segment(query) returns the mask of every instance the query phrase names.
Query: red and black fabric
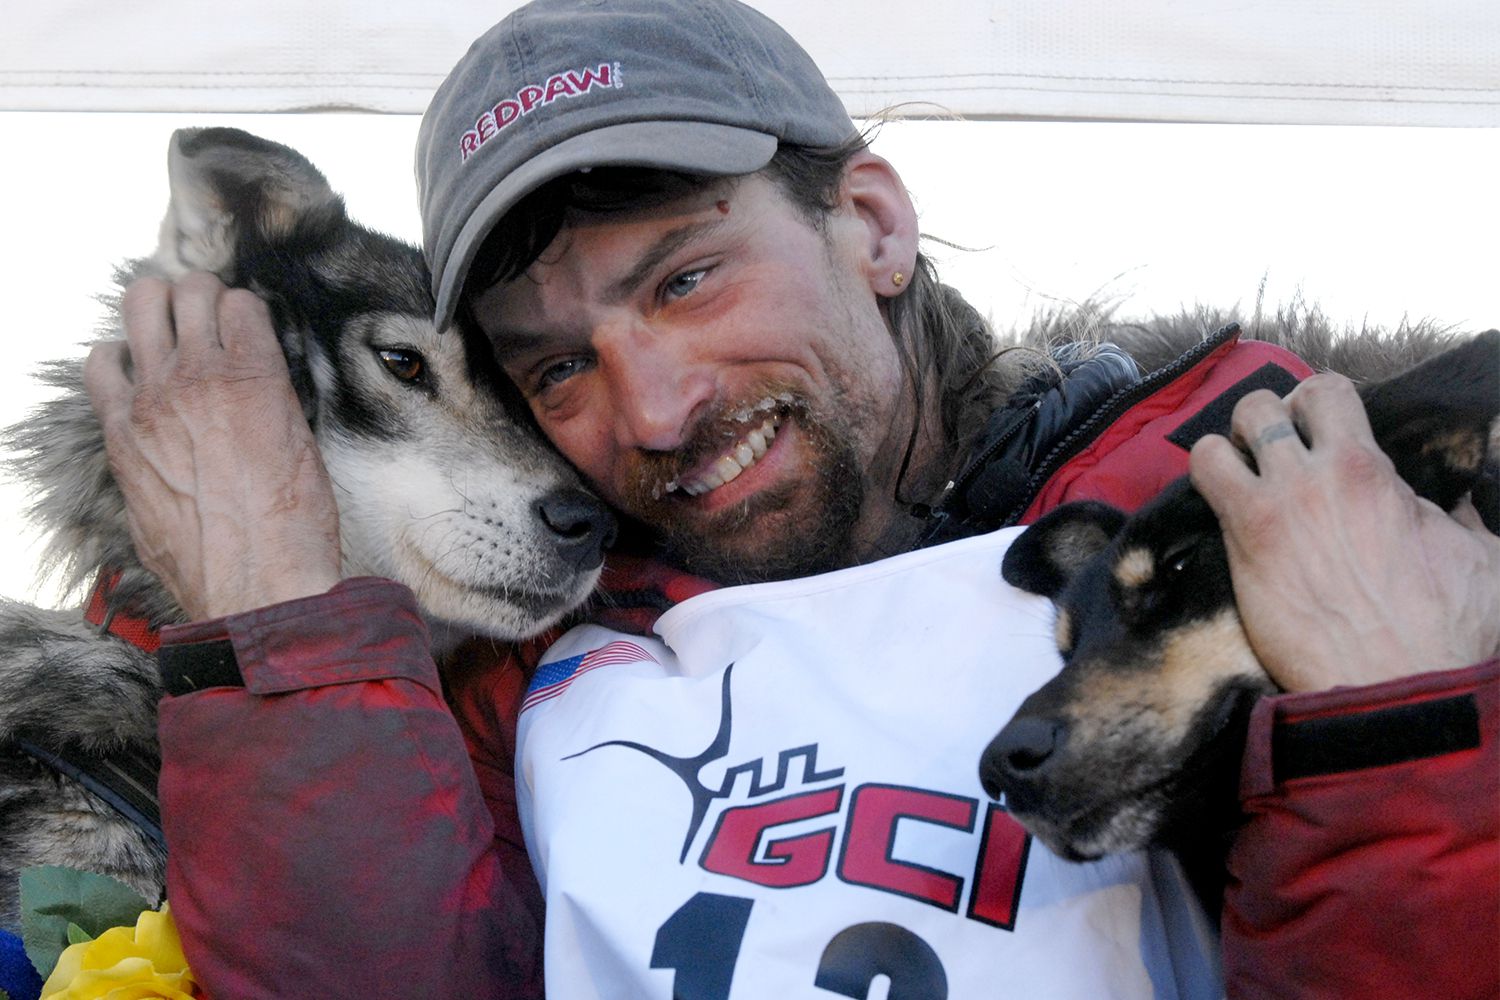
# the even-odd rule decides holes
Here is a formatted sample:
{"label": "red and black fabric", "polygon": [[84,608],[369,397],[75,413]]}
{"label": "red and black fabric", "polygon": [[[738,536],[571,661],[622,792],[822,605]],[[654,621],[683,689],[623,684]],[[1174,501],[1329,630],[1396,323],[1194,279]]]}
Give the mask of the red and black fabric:
{"label": "red and black fabric", "polygon": [[1208,433],[1228,433],[1230,412],[1241,397],[1261,387],[1283,395],[1313,372],[1303,361],[1279,346],[1257,341],[1241,341],[1239,327],[1230,325],[1171,364],[1151,374],[1101,405],[1075,433],[1057,443],[1036,469],[1020,509],[1008,515],[1006,523],[1030,523],[1061,504],[1081,500],[1100,500],[1129,511],[1138,509],[1187,471],[1187,456],[1194,441]]}
{"label": "red and black fabric", "polygon": [[1101,500],[1130,511],[1141,506],[1187,470],[1187,454],[1193,443],[1206,433],[1227,433],[1233,405],[1249,392],[1262,387],[1283,395],[1313,372],[1300,358],[1269,342],[1241,341],[1239,326],[1231,324],[1201,342],[1171,364],[1142,376],[1130,359],[1106,343],[1081,359],[1059,358],[1059,376],[1037,376],[992,417],[973,454],[936,510],[921,544],[935,544],[1032,521],[1063,503],[1086,499]]}
{"label": "red and black fabric", "polygon": [[1389,1000],[1429,997],[1447,1000],[1492,1000],[1500,995],[1500,660],[1464,669],[1423,675],[1381,685],[1261,699],[1253,713],[1240,793],[1249,818],[1233,845],[1222,927],[1227,985],[1230,997]]}
{"label": "red and black fabric", "polygon": [[[160,794],[168,843],[168,895],[190,965],[209,992],[218,997],[465,997],[536,998],[541,996],[541,934],[535,884],[513,815],[485,797],[461,731],[443,696],[427,633],[410,590],[388,580],[362,578],[342,582],[326,594],[235,616],[163,630],[166,644],[232,641],[244,686],[212,687],[161,702],[159,725],[163,754]],[[508,710],[500,689],[496,707]]]}

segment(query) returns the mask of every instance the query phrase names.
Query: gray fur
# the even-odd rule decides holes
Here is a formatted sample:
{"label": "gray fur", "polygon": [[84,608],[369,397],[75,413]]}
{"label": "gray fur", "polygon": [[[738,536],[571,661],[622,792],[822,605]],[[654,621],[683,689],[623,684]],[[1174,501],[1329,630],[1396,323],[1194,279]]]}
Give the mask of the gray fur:
{"label": "gray fur", "polygon": [[0,754],[0,925],[15,932],[18,924],[17,874],[26,867],[49,864],[80,868],[115,877],[155,901],[164,885],[164,858],[153,843],[114,810],[78,785],[9,745],[12,737],[99,754],[132,749],[149,757],[155,753],[155,710],[160,691],[155,658],[121,641],[103,638],[74,611],[52,611],[6,600],[0,606]]}
{"label": "gray fur", "polygon": [[1126,319],[1117,315],[1119,303],[1098,299],[1036,315],[1029,326],[1002,335],[1002,341],[1043,349],[1078,341],[1111,342],[1129,353],[1146,373],[1163,367],[1213,333],[1236,321],[1243,327],[1242,338],[1267,342],[1287,348],[1315,369],[1339,372],[1359,384],[1387,379],[1461,342],[1472,334],[1426,320],[1404,321],[1395,328],[1335,325],[1317,306],[1296,301],[1266,311],[1259,302],[1251,312],[1204,306],[1185,308],[1175,314]]}
{"label": "gray fur", "polygon": [[[602,505],[582,491],[574,472],[540,440],[524,411],[507,398],[489,355],[458,330],[434,330],[428,278],[417,250],[354,225],[316,168],[292,150],[229,128],[177,132],[169,153],[172,196],[154,256],[120,270],[119,285],[147,273],[173,279],[192,269],[211,269],[228,283],[251,288],[267,300],[296,386],[332,477],[340,510],[345,575],[389,576],[413,588],[436,635],[484,633],[511,640],[540,632],[584,600],[594,585],[612,523]],[[156,708],[161,692],[155,657],[86,623],[78,610],[54,611],[3,600],[0,604],[0,928],[18,929],[17,873],[29,865],[54,864],[111,874],[156,900],[164,885],[164,857],[147,836],[87,791],[18,750],[17,739],[65,756],[96,754],[156,758]],[[13,470],[32,490],[31,516],[48,537],[43,564],[81,598],[104,566],[121,572],[113,605],[160,626],[184,620],[181,610],[162,584],[141,566],[131,542],[124,509],[76,358],[44,365],[38,376],[55,394],[0,441],[14,453]],[[417,352],[423,360],[421,382],[399,376],[383,357],[393,349]],[[575,519],[558,526],[558,510]]]}

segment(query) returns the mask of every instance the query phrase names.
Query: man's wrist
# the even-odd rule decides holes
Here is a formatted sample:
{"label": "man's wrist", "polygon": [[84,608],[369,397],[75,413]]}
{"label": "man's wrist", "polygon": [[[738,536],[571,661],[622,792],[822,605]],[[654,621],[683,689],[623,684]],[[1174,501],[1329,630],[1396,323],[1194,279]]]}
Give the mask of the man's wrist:
{"label": "man's wrist", "polygon": [[215,589],[207,595],[198,618],[205,619],[223,618],[328,593],[341,579],[336,565],[314,568],[300,563],[284,566],[268,566],[258,571],[248,567],[235,577],[233,585]]}

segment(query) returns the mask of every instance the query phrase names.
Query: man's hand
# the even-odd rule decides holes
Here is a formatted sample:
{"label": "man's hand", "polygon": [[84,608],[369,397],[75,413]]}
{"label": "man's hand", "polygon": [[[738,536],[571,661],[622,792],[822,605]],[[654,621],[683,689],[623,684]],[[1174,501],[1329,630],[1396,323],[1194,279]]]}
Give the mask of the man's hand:
{"label": "man's hand", "polygon": [[121,305],[127,341],[97,344],[87,359],[83,376],[102,426],[111,467],[125,497],[132,537],[144,565],[160,577],[191,618],[215,617],[328,590],[339,578],[338,520],[331,485],[294,391],[264,303],[248,291],[227,289],[213,276],[199,272],[173,285],[157,279],[141,279],[127,289]]}
{"label": "man's hand", "polygon": [[1500,653],[1500,541],[1469,515],[1451,516],[1414,494],[1376,444],[1353,384],[1338,375],[1318,375],[1300,384],[1284,401],[1266,390],[1246,395],[1233,412],[1231,430],[1235,443],[1254,457],[1254,470],[1231,441],[1217,435],[1202,438],[1191,451],[1190,472],[1194,485],[1215,510],[1224,532],[1237,602],[1253,648],[1271,675],[1288,691],[1372,683],[1415,673],[1464,666]]}

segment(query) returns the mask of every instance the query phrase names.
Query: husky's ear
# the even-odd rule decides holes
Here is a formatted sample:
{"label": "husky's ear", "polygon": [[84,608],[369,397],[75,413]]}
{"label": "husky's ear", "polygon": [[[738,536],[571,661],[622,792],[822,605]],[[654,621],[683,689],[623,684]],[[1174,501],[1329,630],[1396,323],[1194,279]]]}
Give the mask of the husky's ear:
{"label": "husky's ear", "polygon": [[1020,589],[1051,598],[1056,597],[1074,575],[1096,555],[1107,547],[1126,521],[1126,515],[1118,509],[1098,501],[1081,501],[1061,506],[1035,522],[1012,543],[1003,559],[1001,571],[1005,580]]}
{"label": "husky's ear", "polygon": [[1484,494],[1486,476],[1494,476],[1494,433],[1500,412],[1500,331],[1491,330],[1428,360],[1401,375],[1360,390],[1377,443],[1390,456],[1398,472],[1418,494],[1449,511],[1469,491]]}
{"label": "husky's ear", "polygon": [[172,278],[192,269],[209,270],[232,283],[237,249],[243,240],[253,237],[262,242],[275,242],[290,235],[304,219],[315,213],[343,214],[342,202],[315,167],[292,149],[234,128],[178,129],[171,138],[168,160],[171,200],[161,228],[155,261]]}

